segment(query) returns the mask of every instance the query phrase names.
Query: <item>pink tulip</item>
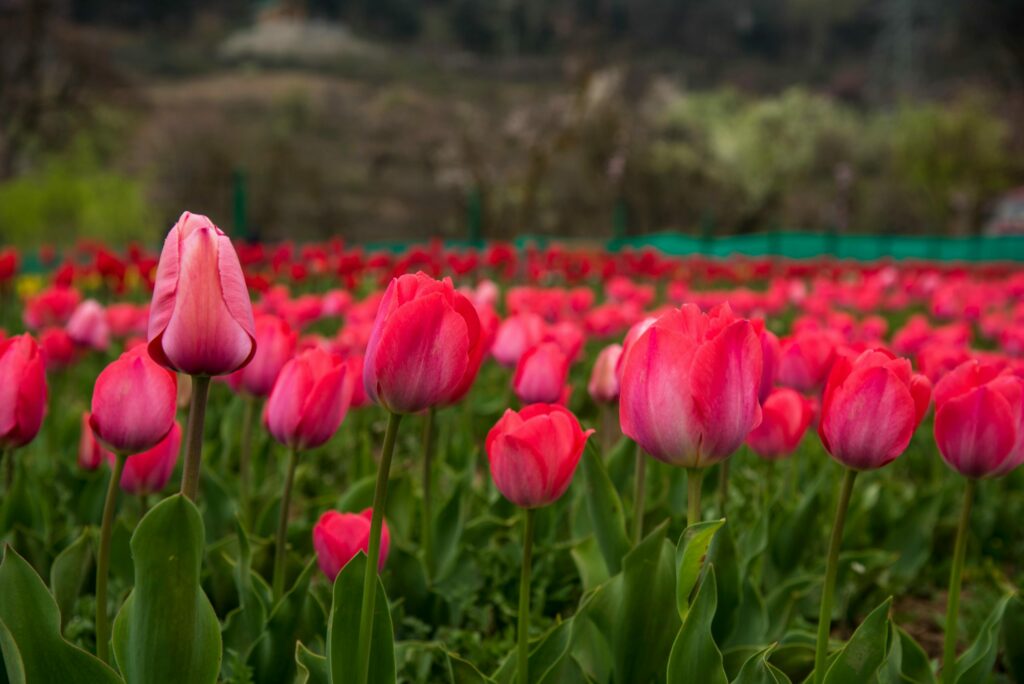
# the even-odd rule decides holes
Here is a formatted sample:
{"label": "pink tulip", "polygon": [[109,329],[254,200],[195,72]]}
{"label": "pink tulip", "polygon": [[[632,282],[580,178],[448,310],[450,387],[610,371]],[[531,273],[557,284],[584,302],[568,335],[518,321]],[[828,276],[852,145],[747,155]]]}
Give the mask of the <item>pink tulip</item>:
{"label": "pink tulip", "polygon": [[228,374],[246,365],[255,353],[255,326],[251,303],[237,255],[229,238],[206,217],[185,212],[166,239],[158,266],[148,328],[149,353],[161,365],[186,374],[208,376]]}
{"label": "pink tulip", "polygon": [[295,353],[297,342],[297,335],[282,318],[269,314],[260,314],[255,317],[256,352],[248,365],[226,377],[227,382],[235,392],[241,392],[256,397],[265,397],[269,395],[281,370]]}
{"label": "pink tulip", "polygon": [[618,344],[611,344],[601,350],[596,360],[588,386],[588,392],[595,402],[611,403],[617,400],[619,395],[619,379],[616,371],[623,348]]}
{"label": "pink tulip", "polygon": [[660,317],[624,352],[620,393],[620,421],[624,432],[654,457],[667,463],[688,468],[703,467],[725,459],[737,449],[761,419],[758,395],[763,369],[761,344],[751,322],[735,317],[727,305],[704,315],[695,305],[687,304]]}
{"label": "pink tulip", "polygon": [[176,409],[177,383],[176,376],[154,362],[144,347],[136,347],[109,364],[96,379],[92,399],[90,424],[97,438],[110,450],[124,454],[134,454],[150,449],[164,439],[173,426]]}
{"label": "pink tulip", "polygon": [[98,301],[89,299],[82,302],[75,310],[66,326],[67,333],[73,341],[80,346],[102,351],[106,349],[109,345],[110,332],[105,311]]}
{"label": "pink tulip", "polygon": [[478,359],[484,340],[477,313],[467,298],[456,292],[449,278],[439,282],[422,273],[397,277],[391,281],[381,301],[366,350],[363,380],[367,396],[394,413],[412,413],[448,403],[465,392],[479,369]]}
{"label": "pink tulip", "polygon": [[[334,582],[341,569],[359,552],[368,553],[372,511],[368,508],[358,514],[352,513],[342,513],[332,510],[324,512],[313,529],[313,544],[317,557],[318,565],[329,581]],[[388,557],[390,544],[390,534],[386,521],[383,521],[378,568],[382,570]]]}
{"label": "pink tulip", "polygon": [[182,438],[182,429],[176,420],[169,433],[156,445],[144,452],[129,456],[126,460],[119,484],[122,490],[131,494],[144,495],[161,491],[165,487],[173,472],[179,456]]}
{"label": "pink tulip", "polygon": [[348,410],[352,392],[351,376],[347,373],[347,364],[341,358],[322,349],[316,348],[302,353],[285,364],[271,392],[266,406],[265,419],[268,430],[279,443],[300,450],[315,448],[327,442],[339,428]]}
{"label": "pink tulip", "polygon": [[499,364],[508,367],[515,367],[524,353],[538,344],[544,336],[546,326],[543,320],[539,315],[532,313],[523,313],[506,318],[499,326],[491,350],[492,354]]}
{"label": "pink tulip", "polygon": [[759,338],[762,350],[762,375],[758,393],[760,402],[764,403],[772,392],[778,375],[781,352],[780,342],[777,336],[766,328],[762,327],[759,333]]}
{"label": "pink tulip", "polygon": [[39,336],[39,343],[47,370],[57,370],[68,366],[75,360],[76,350],[74,342],[64,328],[52,327],[43,330]]}
{"label": "pink tulip", "polygon": [[486,447],[492,477],[498,489],[509,501],[523,508],[533,508],[550,504],[562,496],[570,483],[588,438],[594,430],[583,431],[574,415],[560,405],[532,404],[518,412],[508,409],[486,437]]}
{"label": "pink tulip", "polygon": [[938,382],[935,388],[936,411],[934,432],[936,443],[943,458],[950,467],[968,478],[1000,477],[1007,474],[1024,462],[1024,378],[1010,373],[1000,373],[995,366],[971,360],[959,366]]}
{"label": "pink tulip", "polygon": [[0,451],[21,447],[32,441],[39,431],[46,410],[47,387],[43,357],[35,340],[27,333],[5,339],[0,345]]}
{"label": "pink tulip", "polygon": [[544,342],[524,353],[518,363],[512,383],[516,395],[524,404],[541,403],[558,403],[567,392],[566,381],[569,369],[570,359],[558,344],[551,342]]}
{"label": "pink tulip", "polygon": [[95,470],[106,460],[113,458],[113,454],[103,447],[96,438],[90,424],[91,414],[84,411],[82,415],[78,457],[78,465],[84,470],[91,471]]}
{"label": "pink tulip", "polygon": [[108,326],[112,335],[119,338],[125,338],[137,335],[145,335],[148,321],[148,306],[138,306],[128,303],[112,304],[106,308],[106,317]]}
{"label": "pink tulip", "polygon": [[837,335],[827,330],[808,330],[781,340],[777,381],[779,385],[790,387],[804,393],[810,393],[820,390],[828,376],[831,366],[835,359],[837,347],[840,341]]}
{"label": "pink tulip", "polygon": [[814,409],[810,401],[792,389],[786,388],[779,388],[772,391],[768,397],[762,404],[762,419],[760,424],[749,433],[747,443],[760,457],[771,460],[783,458],[793,453],[802,439],[811,421]]}
{"label": "pink tulip", "polygon": [[912,435],[927,410],[931,395],[931,383],[922,375],[912,373],[910,362],[881,349],[867,350],[855,358],[840,354],[834,365],[826,386],[822,404],[819,434],[826,449],[835,459],[854,470],[868,470],[882,467],[898,457],[908,446]]}

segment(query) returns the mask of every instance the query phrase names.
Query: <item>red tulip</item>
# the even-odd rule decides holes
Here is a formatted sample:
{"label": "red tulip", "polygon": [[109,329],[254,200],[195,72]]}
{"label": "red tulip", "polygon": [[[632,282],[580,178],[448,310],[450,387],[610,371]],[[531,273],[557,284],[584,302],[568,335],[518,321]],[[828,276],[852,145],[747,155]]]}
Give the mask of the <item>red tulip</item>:
{"label": "red tulip", "polygon": [[52,327],[43,330],[39,336],[39,342],[47,370],[54,370],[68,366],[74,361],[76,350],[73,340],[64,328]]}
{"label": "red tulip", "polygon": [[494,358],[502,365],[508,367],[515,367],[524,353],[538,344],[543,337],[546,326],[542,318],[535,313],[522,313],[506,318],[499,326],[491,348]]}
{"label": "red tulip", "polygon": [[112,304],[106,308],[106,318],[111,334],[119,338],[125,338],[135,335],[145,335],[148,321],[148,306],[138,306],[126,303]]}
{"label": "red tulip", "polygon": [[837,335],[827,330],[808,330],[782,340],[780,351],[777,383],[805,393],[815,392],[821,388],[828,376],[831,366],[835,359],[837,347],[840,341]]}
{"label": "red tulip", "polygon": [[826,449],[835,459],[854,470],[866,470],[880,468],[895,459],[908,447],[912,434],[928,409],[931,393],[931,383],[922,375],[912,373],[910,362],[881,349],[867,350],[855,358],[841,354],[833,366],[825,390],[819,427],[819,434]]}
{"label": "red tulip", "polygon": [[558,344],[551,342],[544,342],[526,352],[519,360],[512,383],[516,395],[524,404],[541,403],[558,403],[568,392],[566,381],[569,369],[570,359]]}
{"label": "red tulip", "polygon": [[[358,514],[352,513],[341,513],[332,510],[324,513],[313,529],[313,544],[317,557],[318,565],[329,581],[334,582],[341,569],[359,552],[368,553],[372,511],[368,508]],[[386,521],[383,521],[378,568],[382,570],[389,554],[390,536]]]}
{"label": "red tulip", "polygon": [[937,445],[943,458],[950,467],[969,478],[997,477],[1007,474],[1024,462],[1024,379],[1009,373],[1000,373],[995,366],[971,360],[959,366],[939,381],[935,388],[936,411],[934,432]]}
{"label": "red tulip", "polygon": [[64,326],[69,319],[81,300],[81,296],[77,290],[69,287],[50,287],[26,301],[23,312],[23,321],[28,329],[37,330],[50,326]]}
{"label": "red tulip", "polygon": [[243,392],[251,396],[264,397],[269,395],[281,370],[295,353],[297,342],[297,335],[282,318],[268,314],[260,314],[255,317],[256,352],[249,364],[227,377],[227,382],[235,392]]}
{"label": "red tulip", "polygon": [[674,465],[690,468],[703,467],[725,459],[737,449],[762,418],[758,398],[763,368],[760,342],[751,322],[735,317],[727,306],[703,314],[695,305],[688,304],[657,319],[624,353],[620,393],[620,420],[623,431],[655,458]]}
{"label": "red tulip", "polygon": [[763,404],[772,392],[779,372],[779,366],[781,351],[780,342],[777,336],[769,330],[762,327],[759,333],[759,338],[761,345],[763,362],[762,367],[762,374],[759,389],[759,400]]}
{"label": "red tulip", "polygon": [[268,430],[279,443],[300,450],[315,448],[327,442],[339,428],[348,410],[352,392],[352,385],[346,363],[339,357],[319,348],[313,348],[300,354],[285,364],[271,392],[266,406],[265,419]]}
{"label": "red tulip", "polygon": [[89,299],[82,302],[75,310],[66,326],[66,330],[72,341],[81,346],[101,351],[106,349],[109,345],[110,332],[105,311],[98,301]]}
{"label": "red tulip", "polygon": [[619,395],[619,379],[616,371],[623,348],[618,344],[611,344],[602,349],[595,362],[588,386],[588,392],[595,402],[611,403],[617,400]]}
{"label": "red tulip", "polygon": [[760,457],[772,460],[786,457],[795,451],[810,424],[813,414],[813,406],[809,400],[792,389],[786,388],[774,389],[762,404],[762,419],[760,424],[749,433],[747,443]]}
{"label": "red tulip", "polygon": [[136,347],[109,364],[96,379],[92,399],[90,424],[97,438],[109,449],[124,454],[135,454],[151,448],[165,438],[172,427],[176,410],[177,383],[176,376],[154,362],[143,347]]}
{"label": "red tulip", "polygon": [[509,408],[487,435],[486,446],[492,477],[498,489],[509,501],[523,508],[533,508],[550,504],[562,496],[569,485],[588,438],[594,430],[583,431],[574,415],[562,406],[545,404],[531,404],[517,413]]}
{"label": "red tulip", "polygon": [[27,333],[0,341],[0,451],[23,446],[32,441],[38,433],[46,410],[47,388],[43,356],[35,340]]}
{"label": "red tulip", "polygon": [[172,229],[165,242],[158,267],[148,327],[149,354],[161,365],[186,374],[207,376],[228,374],[246,365],[255,353],[255,327],[251,303],[237,256],[229,238],[206,217],[185,212]]}
{"label": "red tulip", "polygon": [[83,412],[81,420],[81,427],[78,457],[78,464],[82,469],[90,471],[96,470],[104,461],[113,458],[113,454],[103,447],[96,438],[90,424],[91,414],[87,412]]}
{"label": "red tulip", "polygon": [[144,452],[129,456],[126,460],[119,485],[126,493],[143,495],[161,491],[165,487],[173,472],[179,456],[182,438],[182,429],[176,420],[169,433],[156,445]]}
{"label": "red tulip", "polygon": [[449,403],[468,388],[479,367],[474,361],[481,352],[484,340],[477,313],[467,298],[455,291],[450,280],[437,281],[422,273],[397,277],[391,281],[381,301],[366,350],[363,380],[367,396],[393,413],[414,413],[430,407]]}

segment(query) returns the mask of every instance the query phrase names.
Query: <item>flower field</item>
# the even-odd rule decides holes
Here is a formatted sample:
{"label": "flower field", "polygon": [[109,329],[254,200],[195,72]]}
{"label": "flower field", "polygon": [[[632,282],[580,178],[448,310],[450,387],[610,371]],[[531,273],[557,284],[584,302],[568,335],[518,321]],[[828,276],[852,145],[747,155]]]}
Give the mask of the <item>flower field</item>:
{"label": "flower field", "polygon": [[303,684],[784,684],[991,684],[1024,681],[1024,532],[1024,269],[1012,263],[790,261],[776,258],[705,259],[583,245],[446,247],[436,242],[398,252],[366,250],[337,241],[304,245],[235,243],[206,217],[185,213],[159,250],[80,244],[60,256],[42,251],[43,272],[21,272],[30,255],[0,248],[0,541],[0,683]]}

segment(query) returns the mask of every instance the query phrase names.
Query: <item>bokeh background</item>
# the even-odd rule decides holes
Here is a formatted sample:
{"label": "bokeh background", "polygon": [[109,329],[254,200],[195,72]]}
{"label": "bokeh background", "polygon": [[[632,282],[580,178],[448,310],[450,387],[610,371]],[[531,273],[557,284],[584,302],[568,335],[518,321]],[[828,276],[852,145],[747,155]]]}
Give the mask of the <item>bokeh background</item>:
{"label": "bokeh background", "polygon": [[183,209],[206,213],[236,237],[267,240],[341,237],[350,242],[407,242],[429,238],[502,239],[528,235],[603,239],[672,231],[704,238],[786,230],[841,234],[969,236],[1024,233],[1024,126],[1024,1],[1004,0],[351,0],[0,0],[0,242],[21,246],[66,245],[79,238],[155,244]]}

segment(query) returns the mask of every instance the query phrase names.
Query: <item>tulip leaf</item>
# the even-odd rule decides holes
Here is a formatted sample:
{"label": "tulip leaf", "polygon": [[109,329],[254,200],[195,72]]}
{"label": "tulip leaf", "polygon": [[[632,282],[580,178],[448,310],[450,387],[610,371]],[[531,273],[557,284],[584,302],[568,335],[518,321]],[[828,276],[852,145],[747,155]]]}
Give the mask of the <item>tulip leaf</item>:
{"label": "tulip leaf", "polygon": [[70,618],[76,601],[88,577],[92,566],[93,550],[93,532],[87,526],[78,538],[58,554],[50,569],[50,584],[61,615],[61,630],[65,628]]}
{"label": "tulip leaf", "polygon": [[254,574],[251,567],[251,549],[247,533],[241,523],[236,519],[236,533],[240,553],[233,569],[234,580],[240,606],[227,615],[223,630],[224,647],[241,654],[248,653],[251,646],[263,632],[266,620],[266,607],[254,585]]}
{"label": "tulip leaf", "polygon": [[[340,572],[335,581],[333,591],[333,601],[328,621],[327,642],[327,659],[332,684],[347,684],[358,681],[357,669],[360,617],[364,575],[367,560],[365,553],[358,553]],[[397,677],[394,650],[394,633],[388,601],[383,585],[378,578],[368,680],[377,684],[395,683]]]}
{"label": "tulip leaf", "polygon": [[113,670],[92,655],[66,641],[61,634],[59,609],[39,575],[13,548],[6,546],[0,566],[0,651],[7,681],[13,684],[34,684],[38,682],[74,682],[84,684],[115,684],[122,681]]}
{"label": "tulip leaf", "polygon": [[1003,621],[1004,662],[1014,681],[1024,681],[1024,601],[1018,593],[1008,604],[1005,611]]}
{"label": "tulip leaf", "polygon": [[956,684],[983,684],[989,681],[996,660],[999,642],[999,635],[1004,614],[1008,604],[1015,594],[1008,594],[999,600],[979,630],[975,640],[956,662]]}
{"label": "tulip leaf", "polygon": [[685,620],[690,607],[690,598],[701,574],[711,544],[716,532],[725,524],[725,518],[715,521],[699,522],[687,527],[680,538],[676,553],[676,565],[677,575],[676,596],[678,612],[681,620]]}
{"label": "tulip leaf", "polygon": [[707,573],[699,588],[696,596],[676,637],[668,660],[667,679],[668,684],[686,684],[692,682],[700,682],[704,684],[726,684],[727,680],[722,654],[715,642],[712,633],[712,624],[717,605],[717,585],[713,566],[709,566]]}
{"label": "tulip leaf", "polygon": [[295,669],[294,650],[297,641],[322,635],[326,628],[322,607],[316,599],[310,595],[309,588],[312,575],[317,566],[315,559],[311,559],[291,587],[274,607],[260,636],[254,644],[249,657],[249,663],[255,673],[253,681],[257,684],[272,684],[293,679]]}
{"label": "tulip leaf", "polygon": [[297,684],[330,684],[330,677],[326,657],[313,653],[301,641],[296,643],[294,660],[297,666]]}
{"label": "tulip leaf", "polygon": [[732,684],[791,684],[791,680],[784,672],[769,661],[770,656],[775,647],[774,645],[754,653],[746,660]]}
{"label": "tulip leaf", "polygon": [[825,684],[862,684],[876,680],[877,672],[890,651],[890,614],[892,599],[888,598],[867,616],[840,651],[833,658],[827,668],[824,680]]}
{"label": "tulip leaf", "polygon": [[432,522],[433,526],[434,551],[432,559],[429,559],[433,566],[430,570],[431,575],[438,583],[445,579],[452,569],[458,556],[459,545],[464,525],[464,498],[462,487],[455,487],[453,493]]}
{"label": "tulip leaf", "polygon": [[[567,668],[572,668],[566,662],[571,660],[570,651],[573,639],[574,620],[569,619],[549,630],[543,637],[531,645],[528,659],[529,681],[539,683],[554,684],[564,681],[571,681],[566,675]],[[514,649],[506,658],[493,678],[498,684],[513,684],[518,681],[518,667],[517,654]]]}
{"label": "tulip leaf", "polygon": [[885,663],[879,672],[879,684],[933,684],[936,680],[927,655],[909,634],[895,624],[890,622],[891,633],[890,638],[891,648]]}
{"label": "tulip leaf", "polygon": [[473,664],[453,653],[445,651],[446,655],[448,668],[448,672],[451,684],[493,684],[493,680],[482,674]]}
{"label": "tulip leaf", "polygon": [[135,570],[135,586],[114,621],[113,642],[116,661],[128,684],[177,684],[183,682],[202,684],[217,682],[222,652],[220,628],[215,612],[200,585],[200,566],[202,561],[205,535],[201,516],[193,503],[181,495],[175,495],[159,503],[140,522],[130,542]]}
{"label": "tulip leaf", "polygon": [[626,532],[625,520],[622,503],[592,440],[588,440],[583,457],[584,476],[587,488],[587,500],[594,532],[599,548],[607,566],[609,575],[616,575],[620,571],[623,559],[630,550],[630,542]]}

